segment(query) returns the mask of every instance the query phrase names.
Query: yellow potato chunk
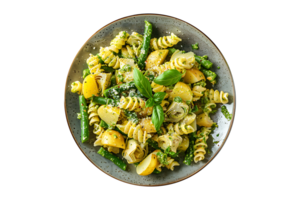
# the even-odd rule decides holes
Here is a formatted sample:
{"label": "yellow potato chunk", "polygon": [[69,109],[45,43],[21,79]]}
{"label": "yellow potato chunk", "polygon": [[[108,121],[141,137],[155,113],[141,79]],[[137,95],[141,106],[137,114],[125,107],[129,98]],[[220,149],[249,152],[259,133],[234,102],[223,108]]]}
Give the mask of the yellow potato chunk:
{"label": "yellow potato chunk", "polygon": [[83,83],[83,87],[82,92],[85,98],[89,98],[93,96],[93,95],[98,96],[99,90],[98,86],[95,79],[95,75],[91,74],[89,75],[84,79]]}
{"label": "yellow potato chunk", "polygon": [[142,119],[140,125],[141,123],[142,129],[142,130],[147,132],[148,133],[155,133],[157,132],[154,125],[153,124],[151,119],[149,118],[145,118],[147,119]]}
{"label": "yellow potato chunk", "polygon": [[99,108],[98,109],[98,114],[101,119],[105,121],[108,125],[113,126],[115,126],[117,122],[121,112],[121,109],[117,108],[118,107],[114,107],[103,105]]}
{"label": "yellow potato chunk", "polygon": [[211,127],[213,124],[213,122],[207,113],[203,113],[199,115],[198,115],[196,119],[197,125],[207,127]]}
{"label": "yellow potato chunk", "polygon": [[150,175],[154,170],[158,164],[158,160],[156,154],[150,153],[152,154],[150,154],[137,166],[136,171],[137,169],[137,174],[144,176]]}
{"label": "yellow potato chunk", "polygon": [[118,132],[117,131],[108,129],[101,135],[101,145],[103,145],[113,147],[124,149],[125,149],[125,144],[124,137]]}
{"label": "yellow potato chunk", "polygon": [[151,52],[146,61],[146,70],[152,69],[153,67],[161,65],[164,61],[167,55],[169,50],[159,50]]}
{"label": "yellow potato chunk", "polygon": [[205,77],[203,73],[197,69],[195,68],[191,68],[193,69],[188,69],[187,68],[186,73],[183,79],[184,82],[190,84],[190,83],[194,83],[198,82],[202,80],[205,80]]}
{"label": "yellow potato chunk", "polygon": [[172,91],[169,96],[169,100],[173,100],[173,98],[178,97],[182,97],[180,98],[184,101],[192,101],[193,95],[192,91],[189,85],[186,84],[182,82],[178,82],[175,86],[173,90]]}

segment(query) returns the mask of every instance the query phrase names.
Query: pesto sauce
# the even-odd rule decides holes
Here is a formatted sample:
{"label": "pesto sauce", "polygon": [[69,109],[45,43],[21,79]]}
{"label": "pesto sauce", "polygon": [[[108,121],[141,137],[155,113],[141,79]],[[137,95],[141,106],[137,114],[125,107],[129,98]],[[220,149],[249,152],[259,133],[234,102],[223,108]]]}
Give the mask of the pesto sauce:
{"label": "pesto sauce", "polygon": [[221,111],[227,120],[230,121],[232,118],[232,114],[229,113],[226,107],[226,106],[223,105],[221,108]]}

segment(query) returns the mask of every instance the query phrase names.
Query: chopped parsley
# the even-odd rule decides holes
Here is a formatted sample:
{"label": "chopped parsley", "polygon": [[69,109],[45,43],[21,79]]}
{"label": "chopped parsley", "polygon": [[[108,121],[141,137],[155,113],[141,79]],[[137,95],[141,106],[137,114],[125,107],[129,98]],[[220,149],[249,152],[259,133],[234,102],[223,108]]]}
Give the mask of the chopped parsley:
{"label": "chopped parsley", "polygon": [[79,113],[77,113],[77,119],[81,119],[82,115]]}

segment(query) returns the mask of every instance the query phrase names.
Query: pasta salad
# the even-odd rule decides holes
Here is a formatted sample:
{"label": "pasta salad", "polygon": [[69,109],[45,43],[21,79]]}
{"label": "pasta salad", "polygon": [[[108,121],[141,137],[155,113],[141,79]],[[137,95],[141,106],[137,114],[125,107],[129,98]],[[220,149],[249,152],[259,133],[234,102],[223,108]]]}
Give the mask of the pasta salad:
{"label": "pasta salad", "polygon": [[[130,34],[123,30],[111,41],[110,46],[102,47],[97,55],[91,55],[86,61],[88,68],[83,70],[83,82],[76,81],[71,84],[71,92],[78,94],[80,111],[78,118],[81,122],[81,143],[93,141],[89,130],[96,135],[93,144],[100,147],[98,154],[110,160],[123,170],[127,170],[127,164],[135,164],[137,174],[144,176],[154,173],[159,174],[164,167],[173,171],[175,166],[179,166],[179,154],[184,154],[183,164],[188,165],[202,161],[208,152],[207,143],[210,134],[217,125],[209,116],[217,111],[216,103],[228,104],[228,93],[212,89],[217,81],[217,74],[211,70],[213,64],[206,55],[200,56],[192,52],[187,52],[172,47],[183,40],[174,34],[157,38],[152,37],[152,24],[145,20],[144,35],[134,32]],[[192,45],[192,49],[198,49],[198,43]]]}

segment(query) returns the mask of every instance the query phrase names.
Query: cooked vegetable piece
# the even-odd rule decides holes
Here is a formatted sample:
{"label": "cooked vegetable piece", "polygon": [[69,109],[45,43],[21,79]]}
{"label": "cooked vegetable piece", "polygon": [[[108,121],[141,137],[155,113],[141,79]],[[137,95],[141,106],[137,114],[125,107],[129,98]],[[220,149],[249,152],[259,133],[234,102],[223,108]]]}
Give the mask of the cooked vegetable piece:
{"label": "cooked vegetable piece", "polygon": [[140,162],[144,157],[145,156],[145,152],[144,151],[138,142],[139,141],[133,140],[135,139],[130,139],[127,144],[126,148],[123,153],[123,157],[127,160],[129,164]]}
{"label": "cooked vegetable piece", "polygon": [[87,114],[88,108],[86,102],[86,101],[83,95],[80,95],[79,98],[80,111],[81,117],[81,139],[82,143],[89,141],[89,131],[88,112]]}
{"label": "cooked vegetable piece", "polygon": [[115,107],[108,106],[102,105],[98,110],[98,114],[101,119],[105,121],[108,125],[114,127],[116,124],[120,115],[121,111],[119,108]]}
{"label": "cooked vegetable piece", "polygon": [[152,52],[151,52],[146,61],[146,70],[152,69],[153,67],[161,65],[164,61],[166,57],[168,54],[168,50],[157,50]]}
{"label": "cooked vegetable piece", "polygon": [[172,99],[178,96],[181,97],[182,100],[185,101],[192,101],[193,95],[192,91],[191,90],[190,86],[189,86],[186,84],[182,82],[178,82],[175,86],[173,90],[170,94],[169,96],[169,100],[174,100]]}
{"label": "cooked vegetable piece", "polygon": [[108,129],[95,141],[94,146],[96,146],[100,145],[114,147],[118,148],[125,149],[125,144],[124,137],[118,132],[114,130]]}
{"label": "cooked vegetable piece", "polygon": [[144,118],[146,119],[142,119],[140,123],[142,127],[142,130],[147,132],[148,133],[153,133],[157,132],[153,124],[151,119],[149,118]]}
{"label": "cooked vegetable piece", "polygon": [[181,143],[178,147],[178,151],[183,152],[185,152],[189,146],[189,137],[187,135],[183,135],[181,136],[182,138],[182,142]]}
{"label": "cooked vegetable piece", "polygon": [[217,79],[217,74],[214,72],[210,70],[202,69],[201,70],[206,77],[208,81],[210,81],[214,86],[217,82],[216,77]]}
{"label": "cooked vegetable piece", "polygon": [[191,68],[193,69],[187,69],[186,72],[185,77],[184,75],[183,81],[186,83],[194,83],[198,82],[202,80],[205,80],[205,77],[203,73],[196,68]]}
{"label": "cooked vegetable piece", "polygon": [[144,176],[146,176],[152,173],[155,169],[158,163],[157,157],[156,155],[151,153],[152,154],[150,154],[137,166],[136,171],[137,169],[137,174]]}
{"label": "cooked vegetable piece", "polygon": [[94,96],[98,96],[99,94],[99,89],[95,79],[95,75],[91,74],[89,75],[84,79],[83,84],[83,89],[82,93],[86,99],[87,99],[93,96],[94,94]]}
{"label": "cooked vegetable piece", "polygon": [[147,21],[145,21],[145,28],[143,41],[140,53],[138,60],[138,65],[140,68],[141,69],[145,69],[145,63],[148,53],[150,45],[150,41],[152,32],[152,24]]}
{"label": "cooked vegetable piece", "polygon": [[125,171],[126,171],[127,166],[128,165],[124,162],[118,157],[107,151],[106,151],[102,146],[98,152],[98,154],[99,154],[106,158],[107,159],[108,159],[118,166],[120,168]]}
{"label": "cooked vegetable piece", "polygon": [[193,133],[189,134],[189,146],[186,152],[185,158],[183,162],[183,163],[187,165],[190,165],[194,157],[194,147],[195,141],[194,134],[196,133]]}
{"label": "cooked vegetable piece", "polygon": [[199,56],[195,55],[195,58],[198,63],[206,69],[210,69],[212,67],[213,63],[210,61],[209,61],[207,56],[205,55],[201,57],[202,56]]}
{"label": "cooked vegetable piece", "polygon": [[198,115],[196,119],[198,127],[199,126],[210,127],[212,126],[214,122],[213,122],[210,117],[207,113],[203,113],[199,115]]}

